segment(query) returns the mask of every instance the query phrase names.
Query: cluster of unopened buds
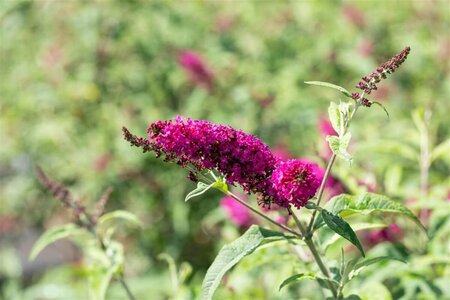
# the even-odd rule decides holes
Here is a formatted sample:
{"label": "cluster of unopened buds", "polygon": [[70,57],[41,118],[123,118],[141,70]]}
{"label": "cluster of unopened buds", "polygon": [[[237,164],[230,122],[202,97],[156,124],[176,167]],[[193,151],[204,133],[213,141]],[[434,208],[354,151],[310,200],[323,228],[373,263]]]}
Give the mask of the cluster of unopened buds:
{"label": "cluster of unopened buds", "polygon": [[367,76],[362,77],[362,79],[356,86],[356,88],[363,90],[363,94],[357,93],[359,92],[352,93],[351,97],[356,101],[359,101],[360,104],[367,107],[371,106],[373,102],[363,96],[365,94],[369,95],[373,91],[378,89],[377,84],[383,79],[387,78],[386,74],[390,74],[394,72],[406,59],[410,51],[410,47],[405,47],[403,50],[386,62],[380,65],[376,70],[376,71]]}

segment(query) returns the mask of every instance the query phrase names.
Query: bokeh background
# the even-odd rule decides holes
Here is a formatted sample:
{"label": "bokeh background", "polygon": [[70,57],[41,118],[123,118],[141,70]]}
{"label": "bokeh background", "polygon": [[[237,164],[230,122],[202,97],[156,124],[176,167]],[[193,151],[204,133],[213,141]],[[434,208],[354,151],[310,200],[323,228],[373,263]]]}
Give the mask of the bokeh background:
{"label": "bokeh background", "polygon": [[[183,198],[195,185],[185,178],[188,172],[129,146],[122,138],[121,127],[126,125],[133,133],[144,136],[149,122],[181,115],[229,125],[257,135],[273,148],[292,157],[304,157],[323,165],[325,156],[324,121],[329,101],[338,101],[341,96],[335,91],[303,84],[308,80],[328,81],[352,90],[359,79],[406,46],[412,49],[406,63],[383,83],[371,98],[385,105],[391,116],[389,122],[380,107],[363,108],[352,125],[354,165],[337,162],[333,175],[350,194],[366,190],[383,193],[407,205],[422,218],[431,236],[429,241],[419,238],[411,223],[395,221],[401,234],[394,238],[388,233],[364,244],[381,253],[396,253],[410,261],[408,265],[385,264],[371,269],[357,284],[364,287],[368,299],[430,299],[450,299],[449,238],[450,156],[445,142],[450,136],[450,77],[450,2],[446,0],[380,1],[80,1],[72,0],[26,1],[2,0],[0,4],[0,111],[0,299],[83,299],[87,297],[86,270],[78,248],[68,241],[47,248],[33,263],[28,260],[29,249],[40,234],[53,226],[71,221],[71,214],[39,185],[34,166],[39,165],[53,178],[64,183],[87,207],[93,207],[105,188],[115,188],[105,210],[125,209],[136,214],[145,223],[141,230],[124,230],[119,238],[125,244],[126,278],[139,299],[168,299],[173,296],[167,264],[157,258],[160,253],[169,253],[180,267],[189,264],[192,269],[181,289],[180,299],[195,299],[207,268],[222,245],[237,237],[245,226],[233,223],[220,203],[220,192],[210,192],[185,204]],[[219,290],[219,299],[320,299],[315,285],[307,283],[278,292],[278,285],[293,272],[287,253],[268,250],[264,254],[237,267]],[[117,283],[112,283],[107,299],[123,299],[124,295]]]}

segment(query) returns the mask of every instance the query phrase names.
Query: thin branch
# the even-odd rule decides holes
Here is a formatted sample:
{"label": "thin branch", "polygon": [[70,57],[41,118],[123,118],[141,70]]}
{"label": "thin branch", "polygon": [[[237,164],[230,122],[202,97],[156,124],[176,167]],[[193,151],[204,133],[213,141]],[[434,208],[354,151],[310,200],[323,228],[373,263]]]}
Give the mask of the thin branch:
{"label": "thin branch", "polygon": [[[307,236],[307,231],[301,222],[289,206],[288,210],[291,215],[292,215],[297,226],[302,233],[305,237],[304,241],[310,250],[321,271],[323,275],[327,277],[327,279],[331,280],[331,277],[328,269],[324,263],[313,241],[310,236]],[[334,297],[336,298],[337,296],[337,291],[335,287],[330,283],[332,282],[327,281],[328,286],[332,292]]]}
{"label": "thin branch", "polygon": [[289,232],[302,239],[303,239],[303,235],[298,232],[290,228],[285,225],[274,220],[269,217],[240,198],[231,192],[229,190],[226,194],[234,199],[243,205],[262,218],[279,227]]}
{"label": "thin branch", "polygon": [[[323,194],[330,172],[336,158],[336,154],[333,153],[329,161],[323,178],[320,186],[319,189],[318,193],[316,206],[318,207],[320,204]],[[310,220],[309,224],[307,228],[307,233],[310,234],[313,226],[318,209],[315,209]]]}
{"label": "thin branch", "polygon": [[[37,176],[39,180],[47,189],[51,191],[56,199],[62,202],[66,206],[71,208],[76,219],[80,222],[81,226],[87,229],[96,237],[100,244],[102,250],[106,252],[107,248],[105,244],[101,238],[97,234],[95,228],[95,223],[90,215],[86,211],[85,207],[80,204],[79,201],[73,199],[68,189],[64,185],[50,179],[39,166],[36,166]],[[121,274],[115,277],[120,283],[127,295],[130,300],[136,300],[128,286],[125,281],[123,274]],[[101,198],[99,202],[103,207],[112,191],[112,188],[108,188],[105,192]]]}

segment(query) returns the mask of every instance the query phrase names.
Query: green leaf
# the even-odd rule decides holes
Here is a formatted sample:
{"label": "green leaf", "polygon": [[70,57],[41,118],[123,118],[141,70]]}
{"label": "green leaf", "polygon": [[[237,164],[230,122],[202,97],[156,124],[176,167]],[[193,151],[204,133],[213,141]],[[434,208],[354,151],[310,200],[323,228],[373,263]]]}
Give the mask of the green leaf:
{"label": "green leaf", "polygon": [[289,277],[283,281],[279,288],[280,291],[283,287],[284,287],[293,283],[297,281],[305,280],[306,279],[310,279],[317,280],[321,286],[325,288],[329,288],[328,284],[334,285],[333,286],[337,289],[339,285],[337,281],[329,279],[325,277],[320,276],[315,273],[310,272],[308,273],[300,273]]}
{"label": "green leaf", "polygon": [[332,88],[339,91],[348,97],[351,97],[351,93],[349,91],[342,87],[337,85],[325,82],[319,81],[305,81],[306,84],[321,86]]}
{"label": "green leaf", "polygon": [[445,159],[450,160],[449,156],[450,150],[450,139],[449,139],[436,146],[431,153],[431,161],[434,161],[442,157],[443,158],[447,158]]}
{"label": "green leaf", "polygon": [[333,214],[337,214],[343,217],[357,213],[367,215],[374,212],[379,212],[399,214],[408,218],[415,222],[425,233],[427,232],[425,228],[414,214],[402,204],[392,200],[385,196],[373,193],[366,192],[356,196],[346,194],[342,194],[332,198],[324,207]]}
{"label": "green leaf", "polygon": [[387,116],[387,117],[389,121],[390,117],[389,113],[383,104],[377,101],[372,101],[372,103],[377,105],[381,107],[383,109]]}
{"label": "green leaf", "polygon": [[94,265],[90,267],[88,274],[89,292],[89,299],[96,300],[102,300],[106,299],[106,293],[108,289],[111,280],[116,272],[117,272],[118,266],[113,266],[109,268],[105,268],[97,265]]}
{"label": "green leaf", "polygon": [[385,260],[394,260],[399,261],[406,264],[407,262],[401,259],[393,257],[385,256],[380,256],[382,257],[377,257],[369,259],[363,260],[362,262],[358,263],[354,266],[352,271],[349,273],[348,280],[350,280],[355,277],[359,275],[359,273],[363,270],[368,266]]}
{"label": "green leaf", "polygon": [[222,178],[218,178],[220,179],[214,183],[213,188],[217,189],[222,192],[225,193],[228,191],[228,185],[224,182]]}
{"label": "green leaf", "polygon": [[98,220],[97,225],[100,226],[104,226],[107,222],[119,220],[123,220],[133,225],[139,226],[143,226],[142,222],[139,219],[136,215],[130,212],[123,210],[118,210],[102,215]]}
{"label": "green leaf", "polygon": [[328,227],[341,236],[349,241],[356,246],[361,253],[364,258],[365,255],[364,251],[355,233],[351,227],[347,222],[337,215],[331,213],[322,208],[321,213],[322,218]]}
{"label": "green leaf", "polygon": [[[320,231],[318,236],[321,241],[323,241],[321,244],[323,249],[327,250],[326,249],[331,246],[338,241],[341,237],[341,236],[337,234],[329,235],[330,231],[326,231],[329,233],[327,234],[324,230]],[[387,226],[386,224],[376,223],[357,223],[351,225],[353,230],[356,232],[358,231],[377,228],[383,228]]]}
{"label": "green leaf", "polygon": [[34,260],[37,256],[44,248],[58,240],[64,238],[71,236],[78,235],[86,233],[84,229],[72,223],[70,223],[57,226],[52,228],[43,233],[40,237],[35,243],[31,251],[29,256],[30,260]]}
{"label": "green leaf", "polygon": [[196,197],[203,194],[204,193],[214,186],[217,183],[215,182],[213,183],[208,185],[202,182],[198,182],[197,187],[197,188],[188,193],[185,198],[185,202],[186,202],[192,198]]}
{"label": "green leaf", "polygon": [[341,113],[340,112],[339,107],[335,102],[331,102],[328,108],[328,111],[329,119],[331,123],[333,128],[338,135],[341,135],[342,130],[343,126],[343,121],[341,117]]}
{"label": "green leaf", "polygon": [[222,179],[224,178],[217,178],[213,173],[214,179],[216,180],[215,182],[208,185],[208,184],[202,182],[198,182],[197,186],[198,187],[186,195],[185,199],[185,203],[186,202],[192,198],[196,197],[203,194],[204,193],[210,189],[213,188],[217,189],[224,193],[228,192],[228,186],[224,180]]}
{"label": "green leaf", "polygon": [[351,138],[351,134],[349,132],[344,135],[344,136],[340,137],[334,136],[327,136],[327,138],[326,138],[329,143],[330,148],[333,152],[335,154],[339,157],[345,160],[351,164],[352,162],[352,157],[347,151],[348,146]]}
{"label": "green leaf", "polygon": [[253,225],[240,237],[231,243],[224,246],[220,251],[212,264],[208,269],[202,284],[201,299],[206,300],[212,299],[213,295],[225,273],[246,256],[250,254],[264,242],[269,242],[287,238],[285,235],[279,232],[268,230],[255,225]]}

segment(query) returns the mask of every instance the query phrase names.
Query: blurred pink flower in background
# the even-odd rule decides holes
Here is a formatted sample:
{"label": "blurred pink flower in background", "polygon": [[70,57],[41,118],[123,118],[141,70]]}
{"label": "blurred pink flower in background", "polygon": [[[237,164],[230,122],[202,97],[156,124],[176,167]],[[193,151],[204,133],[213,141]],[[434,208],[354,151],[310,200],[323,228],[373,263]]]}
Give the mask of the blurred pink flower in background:
{"label": "blurred pink flower in background", "polygon": [[349,5],[345,5],[342,11],[342,13],[345,19],[350,23],[362,29],[365,25],[365,16],[363,11],[354,5],[348,4]]}
{"label": "blurred pink flower in background", "polygon": [[273,154],[277,159],[282,160],[287,160],[293,158],[291,153],[288,151],[284,145],[279,144],[279,145],[275,147],[272,151]]}
{"label": "blurred pink flower in background", "polygon": [[403,232],[401,228],[396,224],[394,223],[383,229],[369,232],[367,236],[366,237],[367,242],[371,245],[375,245],[386,241],[396,243],[394,242],[399,242],[400,240],[403,236]]}
{"label": "blurred pink flower in background", "polygon": [[357,47],[358,47],[358,52],[361,56],[365,57],[369,57],[373,55],[374,46],[374,42],[372,40],[368,39],[365,39],[361,41]]}
{"label": "blurred pink flower in background", "polygon": [[[220,203],[220,207],[224,210],[233,223],[237,225],[242,227],[246,227],[257,222],[251,214],[250,210],[229,196],[226,196],[221,199]],[[247,199],[244,197],[239,197],[242,199]]]}
{"label": "blurred pink flower in background", "polygon": [[326,136],[327,135],[337,135],[330,121],[325,117],[321,117],[319,123],[319,129],[322,134]]}
{"label": "blurred pink flower in background", "polygon": [[232,29],[237,22],[237,17],[232,15],[219,15],[216,19],[214,23],[214,30],[222,34],[226,33]]}
{"label": "blurred pink flower in background", "polygon": [[390,84],[388,83],[384,85],[379,87],[373,94],[373,98],[377,100],[387,100],[392,89],[392,86],[388,85]]}
{"label": "blurred pink flower in background", "polygon": [[212,72],[207,64],[204,60],[199,53],[189,50],[184,50],[179,53],[178,57],[178,61],[181,67],[185,70],[189,77],[192,82],[197,85],[211,90],[213,86],[213,80],[214,80]]}

